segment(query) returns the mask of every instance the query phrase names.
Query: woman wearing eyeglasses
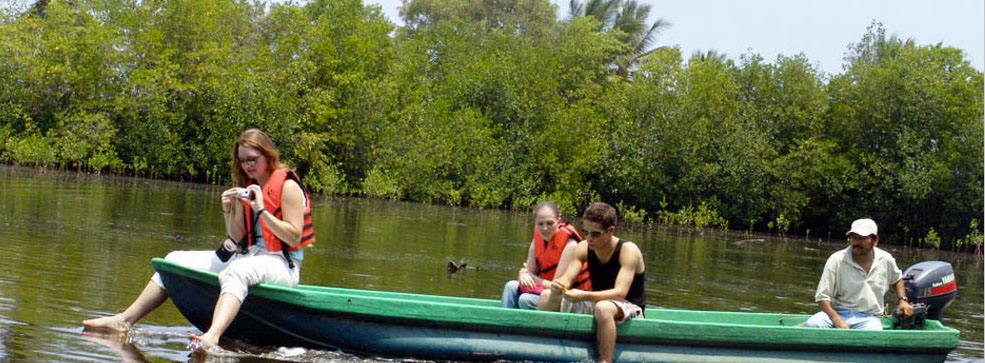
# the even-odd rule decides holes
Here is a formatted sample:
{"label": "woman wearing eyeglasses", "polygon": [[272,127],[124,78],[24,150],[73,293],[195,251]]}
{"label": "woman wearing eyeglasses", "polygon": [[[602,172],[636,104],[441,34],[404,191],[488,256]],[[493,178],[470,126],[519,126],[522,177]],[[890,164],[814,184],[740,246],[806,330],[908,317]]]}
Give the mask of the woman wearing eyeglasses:
{"label": "woman wearing eyeglasses", "polygon": [[[227,238],[217,251],[175,251],[168,254],[166,259],[191,267],[218,273],[221,292],[214,310],[211,328],[200,336],[192,335],[190,339],[214,346],[238,312],[250,286],[263,282],[296,287],[299,281],[300,266],[303,260],[303,248],[315,242],[311,219],[309,198],[301,187],[299,179],[295,173],[279,162],[279,156],[271,139],[259,129],[249,129],[242,133],[232,149],[233,161],[232,165],[233,175],[237,186],[226,190],[221,195]],[[116,315],[83,321],[84,328],[125,332],[140,319],[161,305],[169,297],[159,275],[155,273],[143,291],[125,311]]]}
{"label": "woman wearing eyeglasses", "polygon": [[[542,299],[542,294],[550,294],[549,285],[553,279],[558,266],[567,266],[570,259],[570,252],[565,253],[566,249],[573,248],[581,239],[574,227],[561,221],[556,203],[552,202],[542,202],[534,209],[535,219],[533,237],[524,266],[519,271],[517,280],[511,280],[505,285],[502,295],[502,308],[538,309],[538,304]],[[575,284],[580,289],[591,290],[586,265]],[[541,309],[548,309],[551,307],[542,306]],[[546,295],[542,301],[547,301]],[[557,310],[559,306],[552,309]]]}

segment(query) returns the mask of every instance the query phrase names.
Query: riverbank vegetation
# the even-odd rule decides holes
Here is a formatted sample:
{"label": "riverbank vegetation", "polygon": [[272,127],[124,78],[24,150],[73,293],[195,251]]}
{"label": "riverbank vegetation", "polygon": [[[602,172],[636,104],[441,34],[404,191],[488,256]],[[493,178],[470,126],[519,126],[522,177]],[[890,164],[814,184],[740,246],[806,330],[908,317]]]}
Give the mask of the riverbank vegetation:
{"label": "riverbank vegetation", "polygon": [[308,188],[318,192],[483,207],[526,209],[543,199],[557,200],[569,216],[589,201],[602,200],[619,206],[624,216],[636,221],[708,226],[837,237],[855,217],[870,216],[879,221],[884,243],[971,249],[982,243],[983,175],[983,73],[971,66],[962,51],[942,44],[922,45],[889,34],[876,22],[848,48],[841,73],[822,73],[803,55],[780,56],[773,61],[748,53],[731,60],[713,51],[688,55],[673,47],[654,48],[666,23],[645,23],[649,9],[629,1],[589,1],[582,5],[613,3],[619,11],[582,7],[560,20],[548,0],[407,0],[401,9],[404,26],[394,26],[376,6],[365,6],[358,0],[326,0],[268,5],[234,0],[142,0],[71,1],[41,0],[30,6],[5,8],[0,21],[0,159],[8,163],[214,183],[229,183],[230,143],[247,126],[269,131],[288,163],[300,171]]}

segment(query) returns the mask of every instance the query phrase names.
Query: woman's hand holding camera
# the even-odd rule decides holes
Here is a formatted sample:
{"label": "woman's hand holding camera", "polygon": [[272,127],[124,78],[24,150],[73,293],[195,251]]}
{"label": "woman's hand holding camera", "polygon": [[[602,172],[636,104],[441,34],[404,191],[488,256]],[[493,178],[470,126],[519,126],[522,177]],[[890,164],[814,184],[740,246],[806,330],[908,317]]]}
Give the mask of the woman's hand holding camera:
{"label": "woman's hand holding camera", "polygon": [[250,208],[254,211],[260,211],[264,209],[262,190],[258,184],[252,184],[245,189],[249,191],[249,195],[244,198],[243,194],[238,197],[246,201],[250,204]]}
{"label": "woman's hand holding camera", "polygon": [[236,202],[241,200],[249,203],[251,209],[255,211],[263,210],[263,202],[262,191],[259,185],[254,184],[244,188],[238,187],[234,187],[226,190],[221,194],[223,213],[231,213],[232,209]]}
{"label": "woman's hand holding camera", "polygon": [[235,187],[225,190],[221,195],[223,213],[227,214],[231,212],[235,202],[242,189],[242,188]]}

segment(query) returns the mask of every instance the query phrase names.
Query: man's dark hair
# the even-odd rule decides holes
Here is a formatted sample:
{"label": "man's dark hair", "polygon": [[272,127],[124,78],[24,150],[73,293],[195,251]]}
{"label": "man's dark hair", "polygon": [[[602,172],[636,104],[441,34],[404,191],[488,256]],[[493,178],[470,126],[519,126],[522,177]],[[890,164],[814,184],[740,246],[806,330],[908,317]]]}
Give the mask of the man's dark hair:
{"label": "man's dark hair", "polygon": [[603,202],[595,202],[588,206],[583,213],[582,219],[591,221],[600,224],[603,228],[607,229],[612,226],[616,225],[618,219],[616,210],[610,205]]}

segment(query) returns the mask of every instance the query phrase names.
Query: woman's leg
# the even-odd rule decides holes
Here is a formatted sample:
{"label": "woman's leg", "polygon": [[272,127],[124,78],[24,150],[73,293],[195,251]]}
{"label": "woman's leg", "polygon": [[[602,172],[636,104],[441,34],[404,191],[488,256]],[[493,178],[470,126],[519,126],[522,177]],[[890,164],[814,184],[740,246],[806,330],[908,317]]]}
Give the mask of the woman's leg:
{"label": "woman's leg", "polygon": [[501,307],[506,308],[518,308],[519,288],[519,284],[517,280],[510,280],[505,284],[504,289],[501,296]]}
{"label": "woman's leg", "polygon": [[520,309],[531,310],[537,310],[538,304],[540,297],[541,296],[537,294],[523,293],[518,297],[518,306]]}
{"label": "woman's leg", "polygon": [[190,339],[211,345],[215,345],[235,318],[239,311],[250,286],[263,282],[292,286],[298,284],[298,271],[293,271],[288,268],[287,263],[281,256],[268,253],[259,253],[261,254],[231,260],[228,267],[220,272],[219,276],[221,292],[214,311],[212,322],[208,330],[202,336],[190,335]]}
{"label": "woman's leg", "polygon": [[167,292],[162,288],[153,282],[148,282],[144,289],[135,301],[123,312],[116,315],[86,320],[82,322],[85,329],[102,329],[120,332],[125,332],[129,330],[132,325],[158,307],[168,298]]}
{"label": "woman's leg", "polygon": [[222,293],[218,300],[214,312],[211,325],[208,331],[199,336],[193,334],[189,337],[193,340],[198,341],[211,345],[218,344],[219,339],[237,315],[242,303],[240,299],[230,293]]}
{"label": "woman's leg", "polygon": [[[110,316],[85,320],[83,324],[85,329],[99,329],[123,332],[129,330],[132,325],[167,301],[168,295],[160,278],[159,274],[155,273],[149,282],[138,296],[124,312]],[[217,272],[225,265],[215,257],[214,251],[175,251],[168,254],[165,259],[189,267]]]}

